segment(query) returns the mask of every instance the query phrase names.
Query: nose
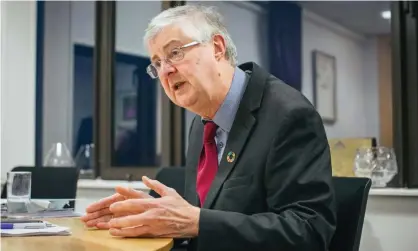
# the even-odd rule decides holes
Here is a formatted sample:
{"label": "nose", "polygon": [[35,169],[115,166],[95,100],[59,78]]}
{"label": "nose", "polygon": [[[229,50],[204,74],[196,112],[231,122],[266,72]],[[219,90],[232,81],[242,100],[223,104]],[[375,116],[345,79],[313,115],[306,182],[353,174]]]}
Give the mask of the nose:
{"label": "nose", "polygon": [[160,69],[162,76],[167,76],[174,72],[175,72],[176,69],[171,64],[166,62],[167,61],[162,61],[161,63],[161,67]]}

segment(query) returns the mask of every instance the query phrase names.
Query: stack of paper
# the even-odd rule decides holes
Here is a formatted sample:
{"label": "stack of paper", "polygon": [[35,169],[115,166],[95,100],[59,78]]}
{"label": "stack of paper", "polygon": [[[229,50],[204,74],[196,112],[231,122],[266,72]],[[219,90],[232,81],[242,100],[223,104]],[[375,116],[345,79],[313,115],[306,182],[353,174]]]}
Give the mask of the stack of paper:
{"label": "stack of paper", "polygon": [[54,225],[50,225],[49,227],[41,229],[1,229],[1,236],[4,237],[11,237],[30,236],[63,236],[70,235],[71,233],[69,228],[67,227],[63,227]]}
{"label": "stack of paper", "polygon": [[63,209],[61,210],[51,210],[41,211],[34,213],[20,214],[18,215],[34,218],[60,218],[79,217],[83,215],[80,213],[74,212],[74,210],[72,209]]}

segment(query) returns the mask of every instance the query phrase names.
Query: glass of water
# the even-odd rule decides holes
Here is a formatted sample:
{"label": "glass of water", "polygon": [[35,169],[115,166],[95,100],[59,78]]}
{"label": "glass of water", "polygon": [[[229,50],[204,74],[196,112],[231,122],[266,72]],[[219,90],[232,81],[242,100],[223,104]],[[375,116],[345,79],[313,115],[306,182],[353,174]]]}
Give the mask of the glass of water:
{"label": "glass of water", "polygon": [[26,208],[26,204],[29,203],[31,196],[31,172],[8,172],[7,175],[7,204],[8,212],[13,212],[27,209]]}

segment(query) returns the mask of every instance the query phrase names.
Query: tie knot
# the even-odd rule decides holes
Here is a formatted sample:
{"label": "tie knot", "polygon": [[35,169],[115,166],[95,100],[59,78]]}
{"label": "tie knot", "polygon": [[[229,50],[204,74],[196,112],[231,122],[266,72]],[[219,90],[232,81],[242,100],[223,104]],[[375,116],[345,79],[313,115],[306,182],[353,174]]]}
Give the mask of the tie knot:
{"label": "tie knot", "polygon": [[204,126],[204,143],[213,142],[216,134],[217,125],[212,121],[207,121]]}

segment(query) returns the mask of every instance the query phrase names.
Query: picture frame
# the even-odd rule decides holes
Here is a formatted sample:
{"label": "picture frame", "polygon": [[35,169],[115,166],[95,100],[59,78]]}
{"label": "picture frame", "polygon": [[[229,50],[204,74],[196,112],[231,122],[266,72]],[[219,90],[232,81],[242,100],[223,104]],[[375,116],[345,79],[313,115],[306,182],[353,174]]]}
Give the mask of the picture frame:
{"label": "picture frame", "polygon": [[313,90],[313,101],[314,105],[318,112],[321,116],[324,123],[328,124],[332,124],[336,122],[337,118],[336,95],[336,80],[337,76],[336,69],[336,60],[335,56],[330,55],[324,52],[317,50],[312,50],[312,68]]}

